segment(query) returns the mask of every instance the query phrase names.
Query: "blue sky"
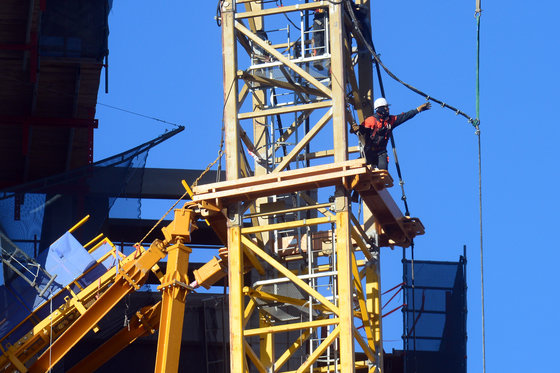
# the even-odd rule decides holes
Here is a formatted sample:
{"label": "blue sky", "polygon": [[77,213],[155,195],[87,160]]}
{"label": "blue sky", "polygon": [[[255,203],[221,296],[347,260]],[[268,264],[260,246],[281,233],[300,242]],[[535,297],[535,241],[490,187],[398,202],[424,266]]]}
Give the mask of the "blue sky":
{"label": "blue sky", "polygon": [[[560,7],[555,1],[527,2],[498,0],[482,3],[481,52],[481,120],[483,159],[484,246],[487,372],[548,371],[557,348],[556,337],[560,329],[555,319],[558,303],[555,283],[559,257],[554,218],[560,206],[556,193],[559,182],[557,146],[560,125],[555,115],[560,77],[557,66],[559,38],[557,17]],[[222,107],[221,31],[214,20],[216,1],[168,1],[162,4],[123,0],[114,2],[110,18],[110,45],[109,95],[100,89],[99,102],[185,125],[186,131],[151,151],[148,167],[202,169],[216,157],[219,145]],[[435,105],[432,110],[421,114],[395,131],[400,160],[412,215],[419,217],[426,228],[426,235],[417,239],[415,258],[433,260],[457,260],[465,244],[468,251],[468,372],[482,371],[481,352],[480,250],[479,242],[477,140],[473,128],[465,119]],[[403,0],[373,2],[373,40],[383,62],[404,81],[474,116],[475,112],[475,1],[443,1],[422,2]],[[95,160],[101,159],[132,147],[159,135],[170,126],[98,105],[99,128],[95,134]],[[422,103],[423,99],[384,75],[385,88],[393,112],[406,111]],[[386,290],[399,283],[401,251],[387,249],[382,253],[383,269],[382,289]],[[385,333],[388,348],[401,348],[400,333],[392,330]],[[400,313],[394,313],[386,325],[402,323]],[[397,200],[400,190],[393,189]]]}

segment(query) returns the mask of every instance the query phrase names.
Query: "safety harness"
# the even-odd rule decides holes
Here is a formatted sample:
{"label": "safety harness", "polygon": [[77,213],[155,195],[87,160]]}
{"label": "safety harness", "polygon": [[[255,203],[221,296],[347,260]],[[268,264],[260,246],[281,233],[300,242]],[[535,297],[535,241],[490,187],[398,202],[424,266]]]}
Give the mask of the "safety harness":
{"label": "safety harness", "polygon": [[396,120],[396,116],[390,116],[387,120],[383,119],[379,119],[374,116],[370,116],[365,119],[363,125],[372,131],[370,135],[371,143],[371,148],[374,150],[384,150],[391,134],[392,127]]}

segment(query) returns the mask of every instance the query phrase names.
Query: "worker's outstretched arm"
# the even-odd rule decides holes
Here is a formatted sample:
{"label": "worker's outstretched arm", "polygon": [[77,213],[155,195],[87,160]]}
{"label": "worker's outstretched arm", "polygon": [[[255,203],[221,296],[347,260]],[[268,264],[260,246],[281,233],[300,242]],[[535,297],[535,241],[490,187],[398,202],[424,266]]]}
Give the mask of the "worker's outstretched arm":
{"label": "worker's outstretched arm", "polygon": [[431,108],[431,104],[430,102],[426,102],[415,109],[413,109],[405,113],[402,113],[396,116],[395,123],[394,121],[393,128],[394,128],[410,119],[411,119],[419,113],[423,111],[429,110]]}

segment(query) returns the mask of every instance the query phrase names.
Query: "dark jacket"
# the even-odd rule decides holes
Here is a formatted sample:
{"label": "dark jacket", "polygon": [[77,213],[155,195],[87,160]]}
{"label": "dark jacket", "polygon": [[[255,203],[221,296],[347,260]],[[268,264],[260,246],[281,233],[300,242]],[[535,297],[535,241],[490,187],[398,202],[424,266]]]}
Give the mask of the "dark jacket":
{"label": "dark jacket", "polygon": [[365,151],[371,151],[379,153],[386,151],[387,144],[392,130],[401,124],[412,118],[418,113],[417,108],[398,115],[391,115],[385,120],[380,118],[377,113],[372,116],[366,118],[360,126],[359,131],[363,136],[365,140]]}

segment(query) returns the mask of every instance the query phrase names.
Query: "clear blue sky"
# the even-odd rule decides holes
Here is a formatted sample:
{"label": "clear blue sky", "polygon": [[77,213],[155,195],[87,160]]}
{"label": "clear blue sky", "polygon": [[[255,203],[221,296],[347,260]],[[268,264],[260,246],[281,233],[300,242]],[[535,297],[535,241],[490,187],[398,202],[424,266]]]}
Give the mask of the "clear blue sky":
{"label": "clear blue sky", "polygon": [[[554,1],[529,2],[497,0],[482,2],[481,61],[481,116],[483,167],[487,372],[551,371],[557,349],[557,336],[560,331],[555,315],[558,307],[556,284],[559,258],[554,217],[560,208],[556,192],[559,183],[557,143],[560,133],[558,120],[554,114],[560,80],[557,66],[559,35],[557,21],[560,5]],[[99,102],[186,125],[186,131],[151,151],[148,167],[202,169],[217,156],[220,136],[222,103],[221,36],[214,20],[216,1],[188,1],[144,2],[123,0],[114,2],[110,18],[110,93],[106,95],[100,87]],[[416,259],[457,260],[465,243],[468,248],[468,372],[481,372],[481,323],[477,145],[474,129],[461,117],[435,106],[395,131],[411,212],[426,225],[426,235],[417,240]],[[474,115],[476,22],[474,17],[475,1],[402,1],[373,1],[373,40],[384,63],[401,78],[431,95]],[[95,160],[101,159],[137,145],[162,133],[167,126],[98,105],[99,128],[95,135]],[[423,99],[384,76],[387,95],[394,112],[405,111],[422,103]],[[399,283],[401,250],[383,250],[383,291]],[[400,330],[385,333],[386,348],[400,348]],[[386,325],[402,323],[400,313],[395,313]]]}

